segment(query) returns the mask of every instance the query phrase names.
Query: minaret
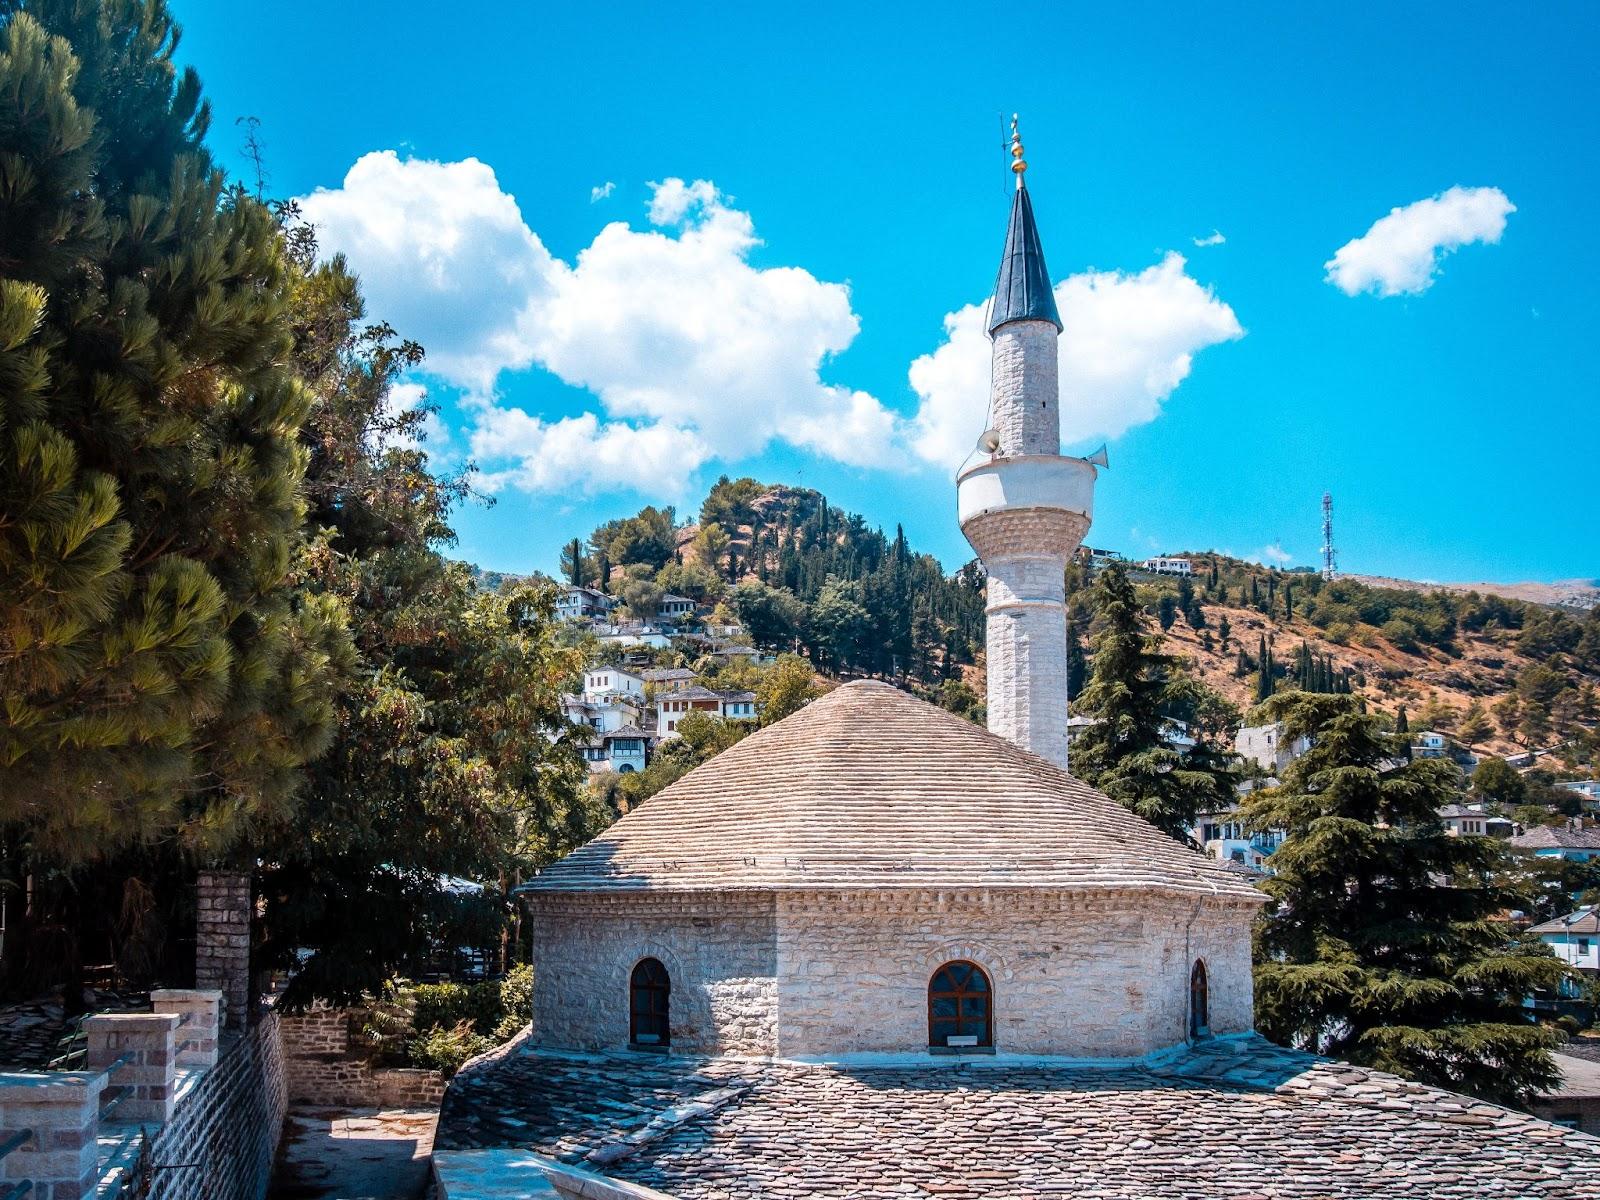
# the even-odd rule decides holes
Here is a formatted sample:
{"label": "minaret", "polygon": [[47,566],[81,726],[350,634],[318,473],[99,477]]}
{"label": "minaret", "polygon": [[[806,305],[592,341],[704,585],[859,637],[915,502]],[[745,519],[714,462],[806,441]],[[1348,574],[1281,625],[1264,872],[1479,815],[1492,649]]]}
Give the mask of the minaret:
{"label": "minaret", "polygon": [[993,345],[990,420],[975,457],[958,473],[958,511],[962,530],[982,561],[988,575],[986,616],[988,726],[992,731],[1063,767],[1067,765],[1068,681],[1064,569],[1091,525],[1095,467],[1091,461],[1060,455],[1057,342],[1061,327],[1024,177],[1027,167],[1014,115],[1011,148],[1016,187],[989,326]]}

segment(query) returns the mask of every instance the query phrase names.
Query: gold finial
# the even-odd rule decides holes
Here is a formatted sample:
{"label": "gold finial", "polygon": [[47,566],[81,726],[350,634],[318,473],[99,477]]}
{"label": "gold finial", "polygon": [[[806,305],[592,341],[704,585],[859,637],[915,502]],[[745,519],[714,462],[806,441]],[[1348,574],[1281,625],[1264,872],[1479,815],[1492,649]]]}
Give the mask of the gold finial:
{"label": "gold finial", "polygon": [[1014,160],[1011,167],[1017,178],[1017,185],[1019,189],[1023,186],[1023,175],[1029,167],[1023,156],[1024,152],[1019,130],[1019,121],[1018,114],[1014,113],[1011,122],[1011,154]]}

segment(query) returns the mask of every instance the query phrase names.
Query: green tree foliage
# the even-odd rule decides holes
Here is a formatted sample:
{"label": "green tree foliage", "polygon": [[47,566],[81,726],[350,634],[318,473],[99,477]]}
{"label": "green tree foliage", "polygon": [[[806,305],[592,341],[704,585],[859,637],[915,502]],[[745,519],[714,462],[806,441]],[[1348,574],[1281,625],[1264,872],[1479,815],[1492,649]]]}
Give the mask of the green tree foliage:
{"label": "green tree foliage", "polygon": [[807,617],[804,604],[787,588],[770,586],[755,580],[748,580],[734,588],[730,595],[731,604],[745,630],[756,646],[767,649],[789,649],[800,635]]}
{"label": "green tree foliage", "polygon": [[608,522],[595,529],[589,540],[598,552],[602,552],[608,565],[643,565],[657,571],[673,559],[676,551],[675,511],[672,507],[662,508],[647,506],[634,516]]}
{"label": "green tree foliage", "polygon": [[7,719],[0,727],[0,821],[42,856],[69,863],[172,837],[198,854],[219,856],[259,825],[290,814],[304,765],[327,747],[335,731],[334,682],[352,659],[337,603],[296,590],[293,578],[306,547],[300,486],[308,457],[299,437],[311,400],[286,364],[292,278],[271,212],[228,184],[201,144],[210,118],[194,73],[174,63],[177,32],[161,0],[32,0],[25,9],[0,1],[0,615],[0,682]]}
{"label": "green tree foliage", "polygon": [[[553,587],[522,583],[481,590],[466,566],[446,560],[450,508],[466,494],[465,480],[434,477],[418,438],[425,410],[393,411],[390,388],[422,353],[383,325],[368,325],[357,282],[340,259],[316,266],[310,232],[290,224],[299,253],[293,309],[293,358],[315,403],[303,436],[312,463],[304,483],[318,543],[304,573],[303,588],[347,612],[360,657],[338,702],[340,736],[311,771],[300,819],[273,828],[260,849],[268,937],[261,961],[296,969],[285,1003],[296,1005],[320,998],[344,1004],[419,966],[434,947],[493,944],[507,919],[503,885],[580,843],[599,829],[601,811],[585,797],[583,764],[566,745],[552,745],[545,732],[560,726],[559,689],[582,666],[578,651],[558,647],[553,636]],[[480,899],[446,885],[452,876],[488,884]]]}
{"label": "green tree foliage", "polygon": [[1509,811],[1524,803],[1527,795],[1527,786],[1522,776],[1503,759],[1490,757],[1480,761],[1474,770],[1471,779],[1471,790],[1484,801],[1501,806]]}
{"label": "green tree foliage", "polygon": [[1273,695],[1276,689],[1276,678],[1277,668],[1270,644],[1264,633],[1260,638],[1257,657],[1257,677],[1256,698],[1258,702],[1263,701]]}
{"label": "green tree foliage", "polygon": [[1442,760],[1399,761],[1393,740],[1348,697],[1286,693],[1267,702],[1260,716],[1285,723],[1285,739],[1311,738],[1311,749],[1288,768],[1282,786],[1253,794],[1240,815],[1254,830],[1283,829],[1289,836],[1273,858],[1276,874],[1262,885],[1273,901],[1257,929],[1257,1027],[1270,1038],[1502,1103],[1523,1103],[1557,1078],[1549,1052],[1554,1038],[1529,1020],[1521,1006],[1526,995],[1559,982],[1566,969],[1538,944],[1517,941],[1498,915],[1522,899],[1499,882],[1506,866],[1503,846],[1489,838],[1447,836],[1435,812],[1456,797],[1456,769]]}
{"label": "green tree foliage", "polygon": [[1493,733],[1493,726],[1483,703],[1479,700],[1473,699],[1459,717],[1456,730],[1457,735],[1469,749],[1486,740]]}
{"label": "green tree foliage", "polygon": [[1178,660],[1158,652],[1156,640],[1146,632],[1144,616],[1125,571],[1115,563],[1100,571],[1093,594],[1098,628],[1092,640],[1091,674],[1077,705],[1078,713],[1098,719],[1076,741],[1072,755],[1073,772],[1179,841],[1186,842],[1197,811],[1222,809],[1232,802],[1234,776],[1227,759],[1202,737],[1190,753],[1171,746],[1172,720],[1194,704],[1198,686],[1183,675]]}
{"label": "green tree foliage", "polygon": [[816,682],[812,664],[801,655],[783,654],[765,670],[755,688],[760,725],[764,727],[773,724],[797,711],[821,694]]}
{"label": "green tree foliage", "polygon": [[753,502],[766,493],[767,486],[747,476],[734,481],[724,474],[711,488],[700,509],[699,522],[702,526],[719,526],[726,532],[733,532],[744,526],[754,526],[757,522],[757,514]]}
{"label": "green tree foliage", "polygon": [[849,581],[830,576],[809,611],[810,644],[819,664],[825,669],[837,669],[841,665],[859,662],[865,653],[873,624],[871,615],[865,607],[863,589],[859,581]]}

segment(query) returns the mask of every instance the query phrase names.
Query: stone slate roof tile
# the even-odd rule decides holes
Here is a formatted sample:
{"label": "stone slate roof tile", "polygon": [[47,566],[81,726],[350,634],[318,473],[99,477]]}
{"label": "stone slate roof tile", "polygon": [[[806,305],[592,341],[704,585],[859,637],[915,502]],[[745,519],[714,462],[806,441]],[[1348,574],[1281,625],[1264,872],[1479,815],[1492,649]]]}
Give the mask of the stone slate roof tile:
{"label": "stone slate roof tile", "polygon": [[1532,850],[1545,849],[1577,849],[1600,850],[1600,828],[1573,829],[1537,826],[1509,839],[1508,844],[1515,848]]}
{"label": "stone slate roof tile", "polygon": [[885,684],[860,680],[844,685],[774,725],[743,739],[639,806],[597,838],[523,885],[523,891],[973,887],[1076,889],[1139,888],[1211,894],[1238,902],[1261,902],[1261,893],[1213,860],[1189,850],[1067,772],[976,725]]}
{"label": "stone slate roof tile", "polygon": [[518,1146],[687,1200],[906,1196],[946,1198],[1070,1196],[1100,1200],[1412,1198],[1600,1198],[1600,1139],[1482,1102],[1376,1072],[1289,1051],[1249,1036],[1206,1043],[1163,1067],[1090,1068],[1086,1066],[1007,1063],[880,1067],[811,1065],[759,1059],[712,1059],[542,1052],[529,1045],[464,1069],[446,1094],[436,1142],[441,1150]]}

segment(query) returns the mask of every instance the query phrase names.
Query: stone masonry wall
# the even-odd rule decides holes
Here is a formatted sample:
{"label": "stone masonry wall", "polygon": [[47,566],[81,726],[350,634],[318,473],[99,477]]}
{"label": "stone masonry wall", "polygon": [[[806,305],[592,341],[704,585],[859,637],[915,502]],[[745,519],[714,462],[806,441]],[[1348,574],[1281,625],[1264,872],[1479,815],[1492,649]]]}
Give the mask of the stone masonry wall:
{"label": "stone masonry wall", "polygon": [[1054,455],[1060,453],[1059,434],[1058,331],[1052,322],[1028,320],[1008,323],[996,332],[993,343],[991,385],[990,418],[1001,437],[1001,452],[1009,457],[1021,454]]}
{"label": "stone masonry wall", "polygon": [[148,1195],[151,1200],[261,1200],[266,1194],[286,1108],[285,1077],[276,1017],[272,1014],[239,1036],[224,1041],[217,1064],[204,1072],[191,1090],[181,1095],[173,1118],[157,1134],[151,1146],[151,1161],[156,1167]]}
{"label": "stone masonry wall", "polygon": [[786,1057],[919,1052],[927,1048],[927,982],[944,962],[966,958],[984,968],[994,984],[994,1044],[1000,1052],[1115,1058],[1135,1057],[1178,1044],[1186,1035],[1189,969],[1186,947],[1207,956],[1211,980],[1211,1029],[1219,1033],[1251,1028],[1248,930],[1254,907],[1232,908],[1129,891],[1088,897],[995,890],[889,894],[784,893],[778,901],[779,1052]]}
{"label": "stone masonry wall", "polygon": [[339,1107],[436,1108],[442,1098],[446,1082],[440,1072],[418,1068],[375,1068],[351,1056],[351,1013],[344,1009],[317,1007],[303,1014],[279,1016],[289,1103]]}
{"label": "stone masonry wall", "polygon": [[774,898],[769,894],[637,894],[607,896],[536,895],[529,902],[535,972],[533,1036],[541,1046],[576,1049],[623,1049],[629,1041],[629,978],[634,967],[644,956],[659,959],[669,972],[671,1047],[677,1052],[767,1054],[775,1052]]}

